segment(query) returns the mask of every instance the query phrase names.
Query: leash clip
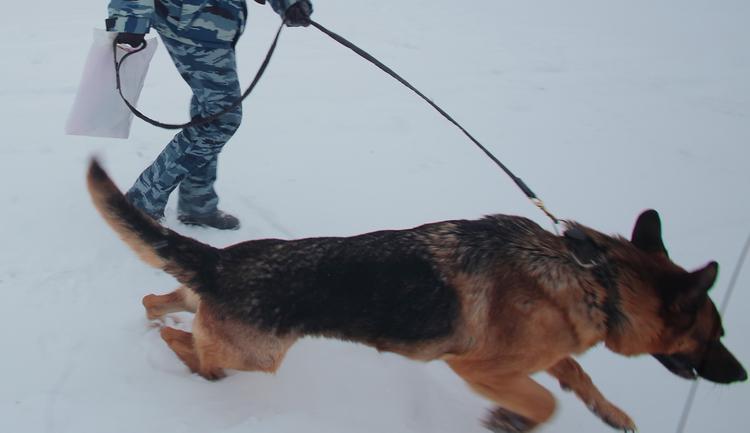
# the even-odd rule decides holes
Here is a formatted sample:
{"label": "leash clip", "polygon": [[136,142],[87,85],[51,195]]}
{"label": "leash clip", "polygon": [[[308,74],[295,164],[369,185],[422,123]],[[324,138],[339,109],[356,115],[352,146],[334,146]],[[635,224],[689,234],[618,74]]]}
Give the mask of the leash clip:
{"label": "leash clip", "polygon": [[536,197],[530,197],[531,202],[538,208],[548,217],[551,219],[555,226],[555,230],[557,233],[557,227],[564,221],[560,220],[553,214],[547,209],[543,201]]}

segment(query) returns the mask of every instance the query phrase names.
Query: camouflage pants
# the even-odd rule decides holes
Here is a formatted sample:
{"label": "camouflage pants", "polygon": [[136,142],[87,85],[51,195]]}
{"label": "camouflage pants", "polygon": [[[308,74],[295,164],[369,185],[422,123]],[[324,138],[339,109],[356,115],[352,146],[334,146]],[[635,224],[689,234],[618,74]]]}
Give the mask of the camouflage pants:
{"label": "camouflage pants", "polygon": [[[241,106],[212,122],[184,129],[176,135],[151,165],[143,171],[127,194],[128,199],[137,207],[157,218],[162,217],[170,194],[179,184],[178,213],[186,215],[205,215],[217,211],[218,197],[214,189],[216,179],[218,154],[240,125],[242,114]],[[185,44],[162,36],[162,40],[181,75],[191,88],[193,93],[190,106],[191,117],[206,117],[221,111],[238,99],[241,93],[236,68],[235,52],[233,46],[219,47],[204,47]]]}

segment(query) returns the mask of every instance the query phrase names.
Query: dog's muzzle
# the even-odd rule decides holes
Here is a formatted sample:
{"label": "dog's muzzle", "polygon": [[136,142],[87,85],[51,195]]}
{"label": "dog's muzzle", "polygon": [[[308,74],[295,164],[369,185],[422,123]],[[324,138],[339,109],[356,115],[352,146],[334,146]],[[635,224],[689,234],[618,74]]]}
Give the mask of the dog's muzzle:
{"label": "dog's muzzle", "polygon": [[694,366],[687,356],[679,355],[660,355],[658,354],[653,356],[672,373],[685,379],[692,380],[697,379],[698,375]]}
{"label": "dog's muzzle", "polygon": [[674,374],[685,379],[694,380],[700,377],[715,383],[726,384],[747,381],[747,372],[740,363],[719,340],[709,343],[701,357],[687,354],[675,354],[669,355],[657,354],[653,356]]}

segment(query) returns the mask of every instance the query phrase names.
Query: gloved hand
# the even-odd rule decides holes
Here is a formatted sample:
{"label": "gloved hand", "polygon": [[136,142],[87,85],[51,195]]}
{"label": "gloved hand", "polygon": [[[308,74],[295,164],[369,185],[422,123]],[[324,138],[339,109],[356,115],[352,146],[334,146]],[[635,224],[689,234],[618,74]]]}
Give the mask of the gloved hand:
{"label": "gloved hand", "polygon": [[141,34],[133,33],[122,32],[117,35],[115,39],[115,44],[125,44],[129,45],[134,49],[139,47],[144,44],[145,40],[145,34]]}
{"label": "gloved hand", "polygon": [[310,25],[310,17],[313,11],[312,5],[309,0],[300,0],[286,9],[284,13],[284,18],[285,24],[289,27],[296,27],[301,26],[306,27]]}

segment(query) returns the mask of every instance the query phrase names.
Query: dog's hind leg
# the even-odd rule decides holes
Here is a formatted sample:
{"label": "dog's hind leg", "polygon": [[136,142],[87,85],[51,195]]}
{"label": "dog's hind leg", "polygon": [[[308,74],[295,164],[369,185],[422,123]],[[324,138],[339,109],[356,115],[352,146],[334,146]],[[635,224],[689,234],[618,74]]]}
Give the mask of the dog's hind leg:
{"label": "dog's hind leg", "polygon": [[161,337],[167,344],[192,372],[198,372],[200,369],[200,362],[198,357],[194,348],[193,336],[191,333],[169,327],[165,327],[161,329]]}
{"label": "dog's hind leg", "polygon": [[[252,326],[234,319],[227,318],[214,312],[211,303],[200,302],[193,325],[193,334],[183,333],[190,336],[190,349],[193,356],[185,354],[184,341],[165,340],[191,370],[209,380],[215,380],[224,377],[224,369],[231,369],[247,371],[259,371],[273,373],[279,368],[288,349],[298,338],[293,335],[277,336],[270,332],[262,331]],[[175,330],[169,332],[168,336],[173,337]]]}
{"label": "dog's hind leg", "polygon": [[170,293],[165,295],[148,295],[143,298],[142,302],[146,310],[146,313],[149,320],[155,320],[160,318],[169,313],[185,311],[196,313],[200,300],[198,295],[186,286],[182,286]]}
{"label": "dog's hind leg", "polygon": [[555,400],[551,393],[526,375],[508,375],[507,372],[499,373],[480,368],[476,369],[469,365],[464,366],[451,364],[452,368],[465,380],[474,391],[498,404],[498,408],[494,409],[484,421],[486,427],[496,433],[520,433],[527,432],[550,419],[555,409]]}
{"label": "dog's hind leg", "polygon": [[225,375],[223,368],[218,365],[212,364],[209,360],[205,360],[206,356],[201,356],[201,352],[206,352],[206,347],[197,343],[194,334],[169,327],[164,327],[161,331],[162,338],[167,344],[191,371],[200,375],[209,380],[217,380],[223,378]]}
{"label": "dog's hind leg", "polygon": [[606,423],[611,426],[617,429],[627,431],[636,431],[636,426],[630,417],[620,409],[607,400],[596,387],[588,375],[576,361],[569,357],[562,360],[547,370],[547,372],[559,380],[560,385],[563,389],[572,391],[586,404],[589,409]]}

